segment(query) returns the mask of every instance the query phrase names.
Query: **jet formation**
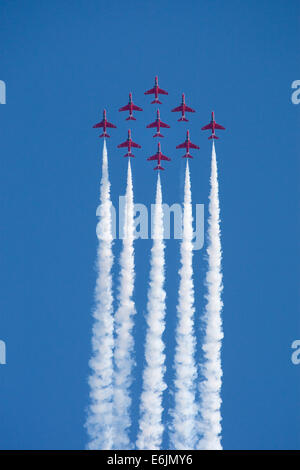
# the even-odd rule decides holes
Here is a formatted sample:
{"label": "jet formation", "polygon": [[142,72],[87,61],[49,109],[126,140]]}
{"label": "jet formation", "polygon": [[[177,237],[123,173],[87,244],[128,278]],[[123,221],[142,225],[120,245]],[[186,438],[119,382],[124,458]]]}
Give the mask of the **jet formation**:
{"label": "jet formation", "polygon": [[160,128],[169,128],[171,127],[167,124],[161,121],[160,116],[160,112],[158,108],[157,112],[157,116],[155,121],[146,126],[148,128],[154,128],[156,127],[157,132],[152,136],[154,137],[164,137],[160,132]]}
{"label": "jet formation", "polygon": [[125,111],[129,111],[129,117],[126,118],[126,120],[136,120],[136,119],[133,115],[133,111],[142,111],[142,108],[141,108],[133,103],[132,97],[132,93],[129,93],[129,100],[128,104],[124,106],[119,109],[119,112]]}
{"label": "jet formation", "polygon": [[137,148],[141,148],[141,146],[133,141],[132,142],[131,135],[131,131],[129,128],[128,133],[128,137],[126,141],[122,143],[117,146],[119,148],[127,147],[128,152],[123,156],[126,157],[134,157],[134,156],[131,151],[131,149],[132,147]]}
{"label": "jet formation", "polygon": [[219,139],[219,137],[217,137],[215,133],[215,129],[225,130],[225,128],[221,125],[216,123],[214,116],[214,111],[212,111],[211,115],[211,119],[210,123],[203,127],[202,128],[201,130],[211,130],[212,132],[211,136],[207,138],[210,139]]}
{"label": "jet formation", "polygon": [[187,130],[186,139],[183,143],[176,146],[176,149],[186,148],[186,152],[185,155],[181,158],[193,158],[189,151],[191,147],[191,149],[200,149],[200,147],[196,145],[191,142],[190,137],[189,130]]}
{"label": "jet formation", "polygon": [[159,141],[158,145],[158,149],[156,154],[146,159],[149,161],[157,160],[158,164],[154,169],[155,170],[164,170],[164,168],[160,164],[162,160],[168,161],[172,160],[170,158],[162,154],[161,149],[161,144]]}
{"label": "jet formation", "polygon": [[159,94],[168,95],[168,92],[158,87],[158,76],[156,76],[155,79],[154,87],[144,93],[146,95],[150,94],[154,94],[155,96],[154,102],[153,100],[151,103],[152,104],[163,104],[159,101],[158,96]]}
{"label": "jet formation", "polygon": [[186,105],[185,100],[185,95],[183,92],[182,96],[182,100],[181,105],[172,109],[172,112],[181,112],[181,116],[178,120],[180,123],[180,121],[184,121],[187,122],[188,120],[185,115],[185,112],[190,112],[194,113],[196,111],[190,107]]}
{"label": "jet formation", "polygon": [[116,126],[108,121],[107,120],[106,115],[106,111],[104,108],[103,113],[103,120],[93,126],[93,128],[103,128],[103,133],[98,137],[105,137],[109,138],[110,136],[106,131],[107,128],[116,128]]}
{"label": "jet formation", "polygon": [[[157,108],[156,115],[156,119],[151,123],[146,126],[146,128],[155,128],[156,131],[152,138],[163,138],[164,136],[161,132],[161,128],[170,128],[170,125],[162,121],[160,117],[160,110]],[[136,121],[136,117],[134,117],[133,112],[140,112],[144,109],[134,104],[132,94],[130,91],[129,96],[129,100],[127,104],[119,109],[119,112],[128,111],[129,114],[125,121]],[[195,113],[195,110],[186,104],[185,99],[185,94],[182,92],[181,104],[170,111],[181,113],[181,115],[177,122],[188,122],[186,115],[186,113]],[[159,87],[158,80],[158,76],[155,76],[154,87],[144,92],[145,95],[154,95],[154,99],[150,104],[163,104],[159,99],[159,95],[168,95],[167,91]],[[181,158],[194,158],[190,153],[190,149],[195,149],[200,150],[199,146],[191,142],[189,129],[186,133],[186,138],[184,142],[176,146],[176,149],[185,149],[185,153]],[[215,132],[217,130],[225,130],[225,127],[217,123],[215,120],[214,110],[211,114],[211,121],[206,125],[201,128],[201,130],[211,130],[211,134],[207,139],[219,139]],[[128,135],[126,140],[118,145],[117,148],[127,148],[127,152],[123,157],[133,157],[132,148],[140,148],[142,147],[131,139],[131,129],[128,129]],[[161,161],[169,161],[172,159],[162,154],[161,143],[158,141],[157,153],[146,159],[149,161],[157,161],[157,166],[154,167],[154,170],[164,170],[164,168],[161,164]],[[101,121],[93,126],[95,128],[103,128],[103,133],[98,137],[105,138],[109,138],[110,136],[107,132],[107,128],[115,128],[117,126],[107,120],[107,113],[105,109],[103,111],[103,117]]]}

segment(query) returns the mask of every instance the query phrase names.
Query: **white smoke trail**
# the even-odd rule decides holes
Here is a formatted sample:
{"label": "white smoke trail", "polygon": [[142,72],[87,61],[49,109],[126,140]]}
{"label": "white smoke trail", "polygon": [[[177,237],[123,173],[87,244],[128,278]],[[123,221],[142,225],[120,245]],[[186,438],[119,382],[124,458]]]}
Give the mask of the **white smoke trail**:
{"label": "white smoke trail", "polygon": [[212,150],[211,173],[210,183],[211,185],[209,209],[208,246],[207,252],[208,254],[208,269],[206,277],[207,293],[207,301],[204,318],[206,329],[203,347],[204,359],[203,369],[204,381],[200,384],[201,404],[201,410],[202,421],[201,425],[202,437],[198,445],[198,449],[204,449],[221,450],[221,389],[222,381],[221,348],[223,335],[221,313],[223,305],[221,295],[223,287],[222,282],[221,260],[222,256],[220,233],[220,219],[218,179],[215,147],[213,141]]}
{"label": "white smoke trail", "polygon": [[114,447],[117,449],[128,449],[130,445],[130,441],[128,435],[128,429],[131,423],[129,414],[131,402],[129,389],[132,381],[131,377],[133,362],[132,353],[134,345],[132,334],[133,322],[133,316],[135,313],[135,305],[132,298],[134,287],[134,212],[133,191],[130,159],[128,161],[127,185],[125,199],[125,209],[123,242],[123,246],[120,258],[120,263],[121,271],[120,276],[119,299],[119,306],[115,316],[116,329],[115,360],[114,403]]}
{"label": "white smoke trail", "polygon": [[113,435],[112,431],[113,417],[112,399],[113,395],[113,304],[111,271],[113,262],[112,245],[112,228],[111,205],[106,143],[104,139],[103,152],[102,175],[100,191],[99,222],[97,229],[99,240],[97,255],[97,267],[98,275],[96,283],[95,296],[96,305],[93,314],[95,320],[92,333],[92,346],[93,352],[89,363],[92,373],[89,379],[91,404],[90,405],[86,425],[89,437],[88,449],[112,449],[113,443]]}
{"label": "white smoke trail", "polygon": [[163,219],[162,196],[160,178],[158,174],[154,215],[153,232],[153,245],[151,251],[150,283],[148,293],[147,316],[147,328],[145,348],[145,357],[146,363],[143,375],[143,390],[141,396],[139,430],[137,445],[138,449],[160,449],[163,434],[162,413],[162,393],[167,388],[164,380],[165,366],[165,362],[164,345],[162,337],[165,326],[165,297],[164,282],[165,278],[164,267],[165,262],[164,258],[163,223]]}
{"label": "white smoke trail", "polygon": [[190,175],[189,170],[189,164],[187,159],[186,166],[184,197],[183,226],[183,235],[180,249],[181,257],[181,267],[179,271],[180,280],[179,291],[179,296],[177,308],[178,321],[176,333],[175,372],[175,405],[172,413],[173,419],[171,437],[172,448],[177,449],[194,449],[197,435],[196,426],[197,407],[195,401],[195,380],[197,371],[195,363],[194,308],[194,292],[192,260],[193,254],[193,224]]}

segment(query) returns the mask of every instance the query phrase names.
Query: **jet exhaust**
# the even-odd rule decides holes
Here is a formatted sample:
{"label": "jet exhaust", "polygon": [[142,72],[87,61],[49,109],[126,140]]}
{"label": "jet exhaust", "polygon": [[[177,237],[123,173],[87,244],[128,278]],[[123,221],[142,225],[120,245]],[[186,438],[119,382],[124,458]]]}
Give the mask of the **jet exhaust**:
{"label": "jet exhaust", "polygon": [[112,277],[111,272],[113,261],[112,244],[113,240],[112,231],[111,203],[106,142],[104,139],[103,150],[102,175],[100,187],[100,203],[98,232],[100,235],[97,252],[97,278],[95,292],[94,324],[92,331],[92,356],[89,362],[91,373],[89,378],[90,394],[90,401],[86,426],[89,438],[88,449],[112,449],[113,443],[112,425],[113,421],[113,347],[114,343],[113,336],[113,310]]}
{"label": "jet exhaust", "polygon": [[130,388],[132,381],[133,353],[134,343],[132,335],[133,321],[134,314],[136,313],[135,306],[133,299],[134,281],[135,276],[134,269],[134,207],[132,177],[130,160],[128,160],[127,184],[125,200],[124,233],[123,244],[120,259],[119,299],[119,305],[115,315],[115,328],[116,334],[114,355],[115,361],[114,402],[114,445],[115,449],[130,449],[131,447],[128,435],[128,429],[131,425],[130,412],[131,399],[130,394]]}
{"label": "jet exhaust", "polygon": [[180,280],[179,289],[179,295],[177,307],[176,347],[175,352],[175,391],[174,398],[175,404],[172,413],[171,441],[173,449],[194,449],[196,444],[197,432],[196,428],[197,408],[195,400],[195,381],[197,373],[195,361],[194,309],[194,294],[193,271],[192,261],[193,255],[193,224],[191,190],[189,163],[187,159],[186,165],[184,199],[183,222],[183,235],[180,248],[181,260],[181,267],[179,271]]}
{"label": "jet exhaust", "polygon": [[146,318],[147,326],[145,349],[145,367],[143,375],[143,388],[141,396],[140,409],[139,431],[137,441],[137,445],[138,449],[160,449],[161,445],[164,428],[162,421],[162,396],[163,392],[166,388],[166,384],[164,380],[165,366],[165,355],[164,351],[165,347],[163,342],[162,335],[165,328],[165,311],[166,307],[165,302],[166,294],[164,288],[165,275],[164,270],[165,264],[164,253],[165,247],[163,239],[163,219],[162,196],[160,174],[158,174],[154,215],[153,232],[153,243],[151,251],[150,270],[150,281],[148,293],[147,314]]}
{"label": "jet exhaust", "polygon": [[202,347],[204,358],[202,369],[204,379],[200,385],[200,394],[201,400],[200,409],[202,421],[200,431],[202,436],[198,444],[198,449],[209,450],[222,450],[221,437],[221,393],[222,377],[221,350],[223,334],[221,313],[223,305],[221,297],[223,287],[222,282],[222,273],[221,264],[222,254],[221,245],[219,196],[217,163],[214,142],[213,140],[212,150],[210,186],[208,232],[208,246],[207,250],[208,260],[208,268],[206,278],[207,293],[206,298],[207,302],[204,315],[205,333],[204,343]]}

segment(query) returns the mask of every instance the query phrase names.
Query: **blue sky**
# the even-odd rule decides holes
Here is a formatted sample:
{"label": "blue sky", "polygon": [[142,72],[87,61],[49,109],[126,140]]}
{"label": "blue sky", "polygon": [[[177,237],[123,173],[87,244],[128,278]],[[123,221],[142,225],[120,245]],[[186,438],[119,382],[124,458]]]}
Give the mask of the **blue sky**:
{"label": "blue sky", "polygon": [[[145,109],[132,126],[134,139],[142,145],[133,164],[135,200],[149,205],[154,199],[155,175],[146,159],[156,149],[151,130],[144,127],[154,119],[155,108],[143,92],[152,86],[155,74],[159,75],[160,85],[170,92],[161,105],[161,118],[171,125],[162,144],[163,152],[172,158],[162,178],[164,200],[169,203],[180,202],[182,196],[184,163],[174,146],[183,141],[186,129],[190,128],[192,140],[201,147],[191,164],[193,202],[207,204],[208,198],[211,144],[200,128],[209,121],[211,109],[215,109],[217,121],[227,128],[216,145],[220,176],[224,282],[223,409],[223,446],[228,449],[300,449],[299,367],[291,363],[291,342],[300,338],[299,311],[299,106],[291,104],[291,83],[299,78],[299,4],[296,0],[256,1],[136,1],[61,1],[43,2],[30,0],[26,2],[9,1],[0,3],[1,31],[0,79],[7,85],[7,105],[0,105],[1,160],[0,183],[1,205],[0,256],[0,337],[7,345],[7,365],[0,365],[0,449],[83,449],[87,440],[84,424],[89,391],[87,384],[92,320],[91,315],[96,274],[94,269],[97,243],[95,232],[99,190],[101,142],[92,125],[99,121],[105,105],[110,120],[118,126],[108,143],[108,149],[113,201],[117,201],[125,186],[126,162],[116,145],[126,138],[127,123],[118,108],[127,103],[129,90],[133,92],[134,101]],[[138,311],[135,328],[137,362],[133,391],[133,437],[135,436],[141,378],[150,241],[136,241],[136,302]],[[179,261],[178,242],[167,243],[167,325],[165,337],[168,354],[167,384],[172,385],[172,364]],[[205,250],[199,250],[194,257],[197,317],[197,329],[201,324],[201,313],[204,303]],[[179,104],[182,91],[186,93],[187,102],[197,110],[188,124],[177,123],[177,117],[169,110]],[[117,240],[114,250],[117,258],[121,244]],[[165,396],[166,409],[173,397]],[[117,264],[113,274],[117,280]]]}

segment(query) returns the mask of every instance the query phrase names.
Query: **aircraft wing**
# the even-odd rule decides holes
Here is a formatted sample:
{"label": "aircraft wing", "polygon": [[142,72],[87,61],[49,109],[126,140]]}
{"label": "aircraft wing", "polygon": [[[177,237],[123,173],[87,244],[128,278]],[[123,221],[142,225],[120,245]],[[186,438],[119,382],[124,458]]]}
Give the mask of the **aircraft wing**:
{"label": "aircraft wing", "polygon": [[225,130],[226,129],[222,126],[216,123],[215,126],[216,130],[217,129]]}
{"label": "aircraft wing", "polygon": [[212,123],[209,123],[209,124],[201,128],[201,130],[213,129],[212,128]]}
{"label": "aircraft wing", "polygon": [[135,143],[135,142],[132,141],[131,144],[132,147],[137,148],[141,148],[141,146],[140,145]]}
{"label": "aircraft wing", "polygon": [[166,128],[170,128],[170,126],[166,124],[161,121],[160,123],[160,127]]}
{"label": "aircraft wing", "polygon": [[120,148],[127,147],[128,146],[128,142],[126,142],[128,141],[124,142],[118,145],[117,147]]}
{"label": "aircraft wing", "polygon": [[157,122],[156,121],[146,126],[148,128],[152,128],[157,127]]}
{"label": "aircraft wing", "polygon": [[158,160],[158,156],[156,155],[154,155],[146,159],[149,161],[152,160],[150,161],[154,160]]}
{"label": "aircraft wing", "polygon": [[185,142],[176,146],[176,149],[185,148],[186,148],[186,143]]}
{"label": "aircraft wing", "polygon": [[172,108],[172,112],[179,112],[183,111],[183,106],[181,105],[177,107],[173,109]]}
{"label": "aircraft wing", "polygon": [[130,105],[128,104],[124,106],[119,109],[119,111],[125,111],[130,110]]}
{"label": "aircraft wing", "polygon": [[149,89],[148,91],[144,92],[145,96],[147,94],[154,94],[155,92],[155,88],[151,88],[153,89]]}
{"label": "aircraft wing", "polygon": [[161,94],[168,95],[168,92],[160,88],[158,88],[158,93]]}
{"label": "aircraft wing", "polygon": [[190,107],[185,105],[185,108],[184,108],[186,112],[195,112],[195,110],[191,108]]}
{"label": "aircraft wing", "polygon": [[98,128],[103,127],[104,122],[102,119],[102,121],[94,125],[93,128]]}
{"label": "aircraft wing", "polygon": [[197,149],[201,148],[200,147],[190,142],[189,146],[191,147],[189,148]]}
{"label": "aircraft wing", "polygon": [[117,127],[113,124],[107,121],[106,124],[107,127],[111,128],[115,128]]}
{"label": "aircraft wing", "polygon": [[142,111],[142,108],[138,107],[140,106],[132,105],[132,109],[136,111]]}
{"label": "aircraft wing", "polygon": [[172,160],[168,157],[164,155],[161,155],[161,160],[171,161],[169,160]]}

